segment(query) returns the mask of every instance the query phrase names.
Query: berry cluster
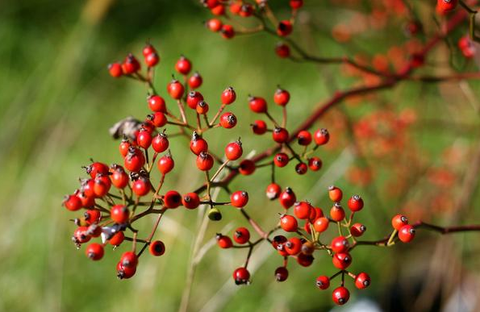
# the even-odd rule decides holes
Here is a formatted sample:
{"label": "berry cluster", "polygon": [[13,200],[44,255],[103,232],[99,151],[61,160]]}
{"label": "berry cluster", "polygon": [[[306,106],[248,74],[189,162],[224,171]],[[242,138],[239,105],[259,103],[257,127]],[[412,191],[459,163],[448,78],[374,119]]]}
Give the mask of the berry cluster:
{"label": "berry cluster", "polygon": [[[289,0],[290,16],[288,19],[277,20],[274,16],[267,4],[268,0],[258,0],[254,3],[240,0],[230,1],[208,0],[199,0],[211,13],[217,17],[209,19],[204,25],[212,32],[220,33],[223,38],[230,39],[238,34],[253,33],[264,29],[265,25],[263,23],[254,28],[245,28],[241,26],[233,26],[230,24],[226,24],[219,18],[222,17],[230,23],[235,22],[236,16],[240,19],[258,18],[262,15],[267,15],[274,29],[271,31],[281,38],[287,37],[293,32],[295,20],[298,11],[303,5],[303,0]],[[275,48],[276,54],[280,57],[285,58],[290,56],[290,46],[280,41]]]}
{"label": "berry cluster", "polygon": [[[271,230],[266,238],[283,259],[283,265],[275,269],[275,277],[277,281],[282,282],[288,278],[289,274],[287,265],[290,258],[294,258],[299,265],[305,267],[312,265],[315,252],[325,252],[332,257],[332,262],[335,268],[340,269],[337,273],[330,277],[323,275],[319,276],[316,281],[317,288],[324,290],[328,288],[332,279],[341,275],[341,285],[333,291],[332,297],[335,304],[344,305],[349,300],[349,292],[345,285],[345,276],[353,277],[356,288],[363,289],[370,285],[370,276],[363,272],[356,275],[346,270],[353,261],[350,252],[358,243],[357,239],[365,233],[366,227],[362,224],[353,222],[354,215],[363,209],[364,203],[362,197],[355,195],[348,199],[347,203],[350,213],[348,217],[341,203],[343,196],[342,190],[332,185],[329,189],[329,196],[333,204],[327,216],[322,209],[314,206],[307,201],[297,201],[290,196],[294,203],[283,206],[286,212],[280,216],[278,226]],[[247,268],[249,258],[254,247],[262,240],[250,241],[250,232],[245,228],[238,228],[233,235],[233,239],[238,245],[233,245],[231,238],[217,233],[217,242],[220,247],[225,249],[232,248],[249,248],[246,264],[234,271],[233,277],[236,284],[245,284],[249,283],[250,274]],[[326,231],[330,228],[335,228],[338,232],[338,236],[334,237],[329,244],[325,244]],[[270,239],[270,235],[280,229],[289,234],[290,238],[283,235],[277,235]],[[291,205],[293,212],[288,213]],[[336,227],[331,226],[332,222]]]}
{"label": "berry cluster", "polygon": [[[224,148],[224,157],[216,156],[203,135],[210,130],[227,130],[236,126],[238,118],[231,112],[223,111],[237,100],[233,87],[226,88],[220,95],[220,106],[213,117],[209,116],[209,105],[198,90],[202,83],[202,77],[197,73],[190,75],[192,63],[182,55],[175,65],[175,70],[184,77],[184,84],[174,78],[167,86],[167,93],[179,109],[180,116],[176,116],[165,98],[159,95],[153,84],[153,71],[159,60],[156,50],[150,43],[143,50],[147,71],[142,75],[140,63],[133,54],[129,54],[124,62],[109,65],[110,75],[114,77],[127,77],[146,83],[150,89],[146,104],[151,112],[143,121],[128,118],[116,124],[111,130],[114,137],[124,137],[118,147],[123,163],[109,166],[104,163],[94,161],[85,168],[88,178],[80,179],[80,187],[72,194],[65,197],[64,206],[71,211],[84,210],[84,214],[73,220],[77,226],[72,239],[78,248],[93,239],[99,238],[99,242],[90,243],[86,248],[86,256],[95,261],[103,258],[106,245],[119,246],[125,241],[132,241],[132,247],[121,256],[117,266],[118,278],[129,278],[135,274],[138,259],[147,248],[153,256],[162,256],[165,251],[164,242],[153,239],[162,216],[168,211],[182,206],[188,209],[195,209],[202,205],[208,207],[208,217],[215,222],[223,218],[219,206],[231,206],[241,210],[247,205],[249,198],[247,192],[241,190],[230,193],[230,202],[216,202],[212,196],[211,188],[222,187],[231,192],[225,185],[221,185],[218,180],[224,170],[245,175],[252,174],[257,167],[284,167],[293,157],[298,160],[296,172],[303,175],[308,168],[303,159],[308,163],[311,170],[316,171],[322,166],[318,157],[307,158],[317,147],[326,143],[329,137],[325,129],[318,130],[313,137],[308,131],[302,131],[297,135],[299,145],[304,147],[304,151],[300,156],[289,144],[289,135],[285,128],[286,118],[285,107],[290,97],[288,91],[280,89],[274,94],[274,101],[284,108],[283,128],[279,126],[267,111],[266,101],[259,97],[249,99],[250,108],[256,112],[266,114],[274,125],[274,129],[268,129],[264,121],[256,121],[252,131],[257,134],[272,132],[273,140],[285,151],[278,154],[266,165],[257,166],[251,159],[242,159],[243,149],[240,139],[228,143]],[[196,189],[181,193],[177,190],[161,190],[176,165],[170,150],[170,127],[179,128],[178,136],[186,138],[185,146],[193,155],[196,166],[205,176],[205,182]],[[291,206],[295,200],[293,191],[288,187],[282,194],[279,186],[272,181],[266,194],[272,199],[279,197],[282,204]],[[140,238],[135,222],[151,214],[157,215],[157,220],[150,234],[145,238]],[[236,243],[248,243],[250,234],[246,228],[237,229]],[[316,147],[307,153],[307,148],[314,139]],[[159,172],[158,182],[154,183],[154,171]],[[191,115],[195,116],[193,123],[189,121]],[[144,244],[138,251],[137,244]]]}

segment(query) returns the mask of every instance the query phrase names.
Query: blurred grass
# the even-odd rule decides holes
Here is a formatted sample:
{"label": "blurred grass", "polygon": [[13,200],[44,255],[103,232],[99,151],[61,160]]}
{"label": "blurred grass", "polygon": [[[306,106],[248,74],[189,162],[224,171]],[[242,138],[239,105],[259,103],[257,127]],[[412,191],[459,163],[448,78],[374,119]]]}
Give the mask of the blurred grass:
{"label": "blurred grass", "polygon": [[[0,311],[91,311],[95,310],[122,311],[173,311],[177,309],[183,289],[189,252],[197,219],[197,212],[180,210],[166,216],[157,234],[167,243],[167,254],[160,259],[142,258],[136,277],[128,281],[118,281],[115,277],[115,262],[126,245],[111,253],[98,263],[90,262],[69,240],[74,227],[68,220],[74,216],[60,206],[63,195],[72,192],[78,186],[77,178],[84,175],[80,166],[88,163],[90,158],[111,163],[120,161],[116,144],[108,135],[108,127],[126,115],[143,116],[147,113],[144,86],[125,79],[115,80],[108,76],[105,64],[122,59],[130,50],[138,55],[148,37],[158,47],[162,60],[156,75],[156,84],[162,95],[179,54],[185,54],[204,77],[202,92],[214,108],[221,91],[230,84],[237,91],[238,101],[231,108],[241,120],[253,121],[256,117],[245,109],[247,94],[271,97],[278,83],[291,92],[293,105],[289,105],[289,124],[292,128],[321,100],[329,97],[328,80],[335,79],[338,86],[348,86],[353,79],[339,76],[338,68],[318,69],[314,66],[283,61],[275,57],[272,50],[276,41],[262,35],[239,37],[227,42],[204,30],[201,22],[209,18],[195,1],[144,1],[140,4],[127,1],[102,1],[72,2],[30,0],[0,3],[0,123],[3,129],[0,133],[0,160],[3,178],[0,183],[1,215],[0,264],[3,272],[0,276]],[[253,277],[254,284],[236,289],[220,311],[308,311],[328,309],[330,292],[318,292],[313,286],[316,275],[334,273],[327,257],[317,258],[312,268],[292,269],[289,281],[282,284],[273,282],[273,272],[281,263],[278,257],[270,256]],[[395,90],[380,93],[384,101],[397,101],[408,107],[421,97],[425,117],[454,116],[457,122],[471,123],[474,130],[461,137],[453,136],[449,128],[414,132],[414,139],[433,156],[439,155],[445,147],[460,139],[471,143],[478,140],[478,115],[468,113],[468,104],[456,102],[457,96],[444,97],[435,86],[406,84]],[[213,247],[202,261],[195,281],[191,301],[191,311],[200,310],[231,277],[232,270],[243,262],[244,251],[220,251]],[[375,282],[369,291],[354,292],[353,296],[378,297],[398,264],[405,260],[405,245],[387,252],[380,249],[356,250],[353,269],[370,272]],[[278,173],[278,179],[294,186],[298,195],[321,193],[315,204],[328,205],[323,190],[311,189],[319,179],[323,185],[336,184],[347,187],[350,193],[364,194],[364,190],[345,181],[342,172],[323,176],[341,153],[341,150],[319,150],[326,167],[318,174],[307,173],[307,177],[291,176],[292,167]],[[269,179],[268,173],[235,181],[232,187],[244,187],[255,200],[249,211],[268,228],[276,223],[273,217],[281,210],[264,199],[263,190]],[[181,167],[168,182],[168,187],[189,191],[203,179],[192,166],[193,158],[174,145],[172,151]],[[359,214],[359,220],[369,225],[368,238],[377,238],[388,231],[388,219],[384,219],[384,226],[375,224],[379,214],[389,216],[396,212],[395,201],[380,194],[381,207],[371,207],[372,212]],[[245,150],[263,150],[266,139],[251,137],[247,121],[231,131],[233,138],[242,136]],[[225,210],[223,223],[210,226],[206,237],[211,238],[229,222],[236,226],[245,223],[236,212]],[[323,55],[336,55],[344,47],[334,44],[327,32],[318,36],[327,44],[318,47]],[[354,118],[376,107],[364,102],[354,109],[348,105],[346,111]],[[333,19],[322,5],[311,6],[312,11],[327,23]],[[222,146],[232,138],[207,134],[211,146]],[[470,213],[472,220],[478,220],[479,197],[478,191]],[[328,118],[317,124],[329,128],[334,121]],[[378,43],[361,48],[376,50]],[[471,268],[478,264],[478,260],[471,259]],[[478,83],[472,83],[472,89],[478,89]],[[478,255],[478,246],[470,252]],[[99,13],[104,3],[104,14]]]}

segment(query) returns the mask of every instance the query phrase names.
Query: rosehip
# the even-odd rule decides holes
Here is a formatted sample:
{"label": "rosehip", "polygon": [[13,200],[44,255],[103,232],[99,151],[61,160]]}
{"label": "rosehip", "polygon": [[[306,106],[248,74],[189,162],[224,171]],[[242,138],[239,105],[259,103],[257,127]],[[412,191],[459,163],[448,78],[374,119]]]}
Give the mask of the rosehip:
{"label": "rosehip", "polygon": [[332,294],[332,298],[336,305],[343,305],[348,302],[350,295],[348,289],[342,286],[335,289]]}
{"label": "rosehip", "polygon": [[203,81],[202,77],[201,76],[198,72],[196,72],[188,79],[188,83],[191,89],[196,89],[200,87],[202,85]]}
{"label": "rosehip", "polygon": [[240,141],[237,141],[230,143],[226,146],[225,151],[226,158],[231,161],[233,161],[238,159],[242,156],[243,152],[242,145]]}
{"label": "rosehip", "polygon": [[149,248],[149,252],[154,256],[162,256],[165,252],[165,245],[162,241],[158,240],[151,242]]}
{"label": "rosehip", "polygon": [[217,234],[216,237],[217,243],[220,248],[225,249],[231,248],[233,245],[232,241],[230,238],[230,237],[222,235],[223,234]]}
{"label": "rosehip", "polygon": [[262,120],[256,120],[252,125],[252,129],[255,134],[260,135],[264,134],[267,130],[267,126],[266,123]]}
{"label": "rosehip", "polygon": [[323,145],[327,143],[328,143],[330,136],[328,130],[324,128],[315,131],[314,136],[314,140],[317,146],[318,145]]}
{"label": "rosehip", "polygon": [[249,97],[249,106],[252,111],[258,113],[263,113],[267,112],[267,103],[265,99],[261,97],[251,97],[253,96]]}
{"label": "rosehip", "polygon": [[161,96],[157,95],[152,95],[147,98],[149,108],[154,112],[159,112],[166,113],[166,105],[165,101]]}
{"label": "rosehip", "polygon": [[175,66],[176,71],[181,74],[186,75],[190,72],[192,66],[190,61],[185,57],[184,58],[183,54],[177,62]]}
{"label": "rosehip", "polygon": [[398,214],[392,218],[392,225],[394,229],[398,231],[404,226],[408,224],[408,220],[406,216],[399,214]]}
{"label": "rosehip", "polygon": [[197,157],[196,162],[197,168],[202,171],[208,171],[212,168],[214,164],[214,160],[212,156],[206,152],[201,152]]}
{"label": "rosehip", "polygon": [[271,200],[278,198],[281,192],[281,188],[278,184],[274,183],[272,183],[268,185],[266,191],[266,196]]}
{"label": "rosehip", "polygon": [[358,195],[354,195],[349,199],[347,204],[349,208],[352,212],[357,212],[361,210],[363,208],[364,204],[363,199]]}
{"label": "rosehip", "polygon": [[184,88],[182,84],[177,80],[173,79],[168,85],[167,87],[167,91],[172,98],[178,100],[182,98],[184,92]]}
{"label": "rosehip", "polygon": [[369,275],[365,273],[362,272],[357,275],[355,279],[355,285],[358,289],[362,289],[367,288],[370,284],[371,280]]}
{"label": "rosehip", "polygon": [[195,193],[191,192],[184,195],[183,194],[182,201],[183,206],[184,206],[189,209],[194,209],[198,207],[200,203],[200,199],[197,193]]}
{"label": "rosehip", "polygon": [[254,162],[253,161],[248,159],[245,159],[240,162],[239,167],[238,169],[240,174],[245,175],[251,175],[256,170],[256,166]]}
{"label": "rosehip", "polygon": [[97,243],[90,243],[92,244],[88,245],[85,252],[86,252],[87,257],[94,261],[97,261],[103,258],[104,254],[104,249],[102,245]]}
{"label": "rosehip", "polygon": [[111,209],[110,214],[113,221],[120,224],[125,223],[128,221],[130,215],[130,211],[129,210],[126,206],[120,205],[114,205]]}
{"label": "rosehip", "polygon": [[282,215],[280,218],[280,225],[283,230],[287,232],[296,232],[298,228],[298,223],[294,216],[288,215]]}
{"label": "rosehip", "polygon": [[241,227],[239,228],[237,228],[234,233],[233,238],[238,244],[244,244],[248,242],[250,238],[250,233],[247,228]]}
{"label": "rosehip", "polygon": [[237,191],[233,193],[232,193],[230,197],[231,203],[232,206],[235,207],[239,208],[243,208],[248,202],[249,196],[248,198],[248,193],[244,191]]}
{"label": "rosehip", "polygon": [[411,242],[414,239],[415,235],[415,229],[410,225],[403,225],[398,232],[398,237],[402,242],[407,243]]}
{"label": "rosehip", "polygon": [[327,289],[330,285],[330,280],[328,276],[321,275],[323,276],[319,276],[316,280],[316,285],[319,289],[323,290]]}
{"label": "rosehip", "polygon": [[220,125],[224,128],[229,129],[233,128],[237,124],[237,120],[236,116],[232,113],[231,112],[227,112],[223,114],[222,114],[220,118]]}
{"label": "rosehip", "polygon": [[236,100],[236,94],[233,88],[231,87],[227,87],[223,92],[221,96],[221,101],[224,105],[228,105],[232,103]]}

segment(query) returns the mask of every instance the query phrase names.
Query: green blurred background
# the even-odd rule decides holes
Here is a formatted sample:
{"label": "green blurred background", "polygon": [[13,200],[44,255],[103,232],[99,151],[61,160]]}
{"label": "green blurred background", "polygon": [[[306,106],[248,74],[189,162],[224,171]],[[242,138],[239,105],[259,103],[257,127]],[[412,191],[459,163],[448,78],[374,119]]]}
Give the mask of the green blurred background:
{"label": "green blurred background", "polygon": [[[179,209],[162,220],[157,236],[166,242],[168,252],[162,258],[142,257],[136,276],[127,282],[115,279],[115,265],[126,246],[108,252],[98,264],[91,261],[69,241],[75,225],[67,220],[76,217],[61,206],[63,196],[74,191],[90,158],[108,163],[120,162],[117,145],[108,134],[108,128],[120,119],[130,115],[141,117],[147,114],[145,86],[127,79],[112,79],[105,68],[108,63],[123,59],[129,51],[139,55],[147,38],[158,48],[162,61],[156,73],[156,87],[164,95],[175,62],[181,54],[186,55],[205,79],[202,91],[213,110],[224,87],[233,86],[239,98],[231,110],[239,116],[240,125],[231,131],[232,136],[207,135],[210,146],[222,146],[241,135],[246,151],[263,149],[270,141],[250,134],[249,123],[257,117],[246,109],[248,94],[260,95],[270,99],[278,83],[291,92],[293,101],[289,108],[289,126],[291,130],[319,103],[328,98],[336,88],[352,85],[356,80],[342,75],[339,66],[324,67],[281,60],[273,52],[276,40],[265,35],[241,36],[229,42],[207,31],[202,24],[210,15],[195,1],[128,1],[122,0],[58,1],[23,0],[0,2],[0,161],[3,178],[0,183],[1,214],[0,221],[0,311],[174,311],[178,309],[185,283],[191,248],[199,218],[198,212]],[[478,82],[456,82],[440,85],[406,83],[391,91],[342,106],[315,125],[329,128],[337,140],[336,146],[318,150],[325,164],[321,172],[298,177],[290,166],[279,174],[279,181],[294,187],[297,195],[327,209],[326,187],[331,184],[342,186],[348,195],[361,194],[367,204],[358,220],[368,225],[366,239],[379,239],[389,232],[389,217],[404,210],[441,224],[480,222],[478,183],[460,210],[435,210],[436,193],[425,174],[432,167],[453,171],[455,182],[448,186],[448,198],[456,208],[465,187],[465,173],[478,162],[479,121],[478,114]],[[218,250],[215,246],[207,250],[198,268],[190,300],[190,311],[323,311],[331,308],[330,291],[319,292],[313,284],[317,275],[335,273],[328,256],[318,256],[311,267],[303,268],[291,261],[289,281],[276,283],[273,272],[283,261],[266,246],[255,252],[252,259],[253,283],[246,287],[235,287],[230,273],[244,262],[245,251]],[[479,247],[476,234],[461,234],[453,238],[439,240],[437,235],[423,232],[411,246],[400,246],[387,250],[366,247],[355,250],[352,270],[370,272],[374,284],[366,291],[352,291],[352,302],[367,298],[389,307],[389,298],[400,297],[399,293],[430,291],[416,307],[434,300],[440,292],[442,306],[459,285],[478,285]],[[385,31],[362,34],[347,48],[331,39],[330,26],[350,16],[351,10],[306,0],[305,14],[301,18],[299,42],[313,52],[329,55],[384,52],[390,43],[407,41],[398,25],[405,21],[395,20]],[[397,115],[406,108],[421,109],[406,138],[409,144],[390,151],[384,158],[369,159],[368,149],[362,156],[353,152],[357,147],[348,130],[359,119],[380,108]],[[274,226],[281,208],[267,201],[263,194],[270,175],[265,173],[235,180],[232,187],[246,189],[252,198],[249,212],[267,228]],[[177,137],[172,151],[179,166],[167,185],[183,192],[192,191],[204,178],[195,170],[192,156],[185,152],[186,142]],[[246,224],[237,212],[225,209],[223,222],[210,224],[204,244],[211,244],[215,233]],[[354,183],[347,177],[352,167],[365,168],[377,167],[375,181],[366,186]],[[459,148],[462,157],[454,169],[441,158],[447,148]],[[445,43],[438,53],[439,62],[449,62]],[[287,16],[287,5],[274,4],[276,12]],[[405,154],[413,154],[420,165],[413,165]],[[143,221],[144,231],[153,223],[153,218]],[[399,196],[388,195],[388,190],[401,189]],[[402,188],[393,183],[401,177],[406,184]],[[462,69],[475,70],[474,64],[465,64]],[[433,73],[437,64],[430,64],[426,70]],[[274,116],[281,116],[280,111],[272,108]],[[362,5],[359,11],[368,10],[368,5]],[[447,287],[442,283],[457,280]],[[461,63],[458,53],[452,55]]]}

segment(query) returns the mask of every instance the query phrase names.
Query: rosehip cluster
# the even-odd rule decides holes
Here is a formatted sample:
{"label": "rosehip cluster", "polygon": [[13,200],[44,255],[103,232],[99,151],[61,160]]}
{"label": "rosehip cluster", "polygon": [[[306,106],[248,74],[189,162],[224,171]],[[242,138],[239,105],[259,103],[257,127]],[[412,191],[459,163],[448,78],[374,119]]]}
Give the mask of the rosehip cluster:
{"label": "rosehip cluster", "polygon": [[[231,22],[237,17],[244,19],[254,17],[261,19],[262,14],[267,16],[275,30],[274,31],[279,38],[287,37],[293,32],[295,20],[297,12],[303,5],[303,0],[290,0],[285,2],[289,4],[290,10],[290,18],[277,21],[270,9],[268,4],[268,0],[256,0],[256,5],[248,2],[240,0],[232,1],[208,0],[199,0],[211,13],[217,17],[209,19],[204,25],[211,31],[220,33],[224,39],[231,39],[237,34],[252,33],[264,30],[267,26],[263,23],[254,28],[250,28],[246,29],[238,27],[234,28],[231,24],[224,24],[220,18],[223,17],[227,21]],[[287,44],[280,42],[275,49],[276,54],[282,58],[290,57],[290,48]]]}
{"label": "rosehip cluster", "polygon": [[[117,265],[117,274],[119,278],[131,278],[135,273],[139,258],[146,249],[154,256],[162,256],[166,250],[163,241],[152,240],[163,214],[167,211],[183,206],[187,209],[195,209],[202,204],[209,206],[208,215],[212,220],[221,220],[221,213],[216,206],[229,205],[240,209],[248,204],[248,193],[244,191],[232,192],[230,202],[215,202],[210,192],[210,187],[223,169],[235,170],[227,164],[238,159],[244,154],[240,140],[231,141],[225,148],[225,157],[215,156],[210,150],[207,141],[202,136],[205,132],[215,129],[231,129],[237,124],[237,117],[232,113],[222,111],[236,100],[236,94],[233,88],[227,87],[220,96],[221,106],[211,121],[208,116],[209,106],[199,91],[187,91],[199,88],[202,83],[202,78],[198,73],[188,76],[192,68],[192,63],[182,55],[175,65],[175,70],[185,78],[185,85],[175,79],[167,84],[167,93],[174,101],[180,112],[180,117],[176,117],[166,99],[158,94],[153,85],[153,76],[150,71],[160,60],[155,48],[149,43],[143,50],[147,71],[145,76],[140,73],[141,66],[133,54],[129,54],[124,63],[116,63],[109,66],[109,72],[114,77],[125,75],[147,84],[151,90],[146,103],[151,112],[142,122],[130,117],[114,125],[115,135],[124,137],[119,146],[119,152],[124,165],[114,164],[110,166],[100,162],[93,162],[85,168],[89,177],[80,181],[80,187],[72,194],[66,197],[63,204],[70,211],[79,211],[83,209],[83,215],[74,219],[77,228],[74,232],[72,239],[78,248],[93,239],[99,238],[99,242],[90,243],[85,250],[86,256],[95,261],[103,258],[107,243],[117,248],[126,240],[132,242],[131,249],[122,254]],[[171,143],[167,133],[167,126],[180,128],[182,135],[188,139],[183,145],[192,152],[194,161],[200,171],[205,172],[205,183],[196,189],[182,194],[176,190],[161,191],[166,179],[175,168],[175,162],[169,148]],[[138,230],[134,227],[134,223],[144,217],[152,214],[157,215],[157,221],[150,234],[144,239],[140,239]],[[196,125],[189,122],[185,108],[190,108],[196,116]],[[160,175],[159,183],[154,186],[152,179],[155,164]],[[216,163],[220,163],[216,171],[211,177],[210,172]],[[186,134],[187,130],[193,133],[191,137]],[[137,251],[137,244],[144,245]]]}
{"label": "rosehip cluster", "polygon": [[[357,195],[350,197],[347,202],[347,206],[350,212],[348,219],[341,203],[344,194],[340,188],[331,185],[329,189],[329,196],[333,204],[327,217],[321,208],[317,207],[306,201],[298,202],[293,198],[293,213],[289,213],[290,206],[284,206],[286,212],[280,216],[278,226],[270,231],[266,237],[253,242],[250,239],[250,232],[244,227],[235,229],[232,240],[239,245],[234,245],[230,237],[220,234],[216,236],[218,245],[224,249],[233,248],[248,248],[249,252],[244,266],[238,268],[233,272],[233,277],[236,284],[250,284],[250,274],[247,268],[252,249],[263,239],[267,239],[283,259],[283,265],[275,269],[275,279],[280,282],[287,280],[289,273],[287,266],[290,258],[294,258],[299,265],[305,267],[312,265],[315,252],[326,251],[332,258],[333,266],[340,270],[331,277],[320,275],[316,280],[317,287],[322,290],[329,288],[331,281],[338,276],[342,276],[340,286],[333,290],[332,299],[337,305],[344,305],[349,299],[349,292],[345,285],[345,276],[351,277],[354,281],[355,286],[359,289],[364,289],[370,285],[370,276],[364,272],[353,274],[346,269],[352,264],[351,250],[359,243],[357,239],[365,233],[366,227],[360,223],[353,223],[354,215],[363,209],[364,205],[363,199]],[[339,235],[333,238],[329,244],[323,243],[325,234],[331,223],[336,223]],[[280,229],[290,234],[290,238],[284,235],[275,235],[272,240],[267,236]]]}

